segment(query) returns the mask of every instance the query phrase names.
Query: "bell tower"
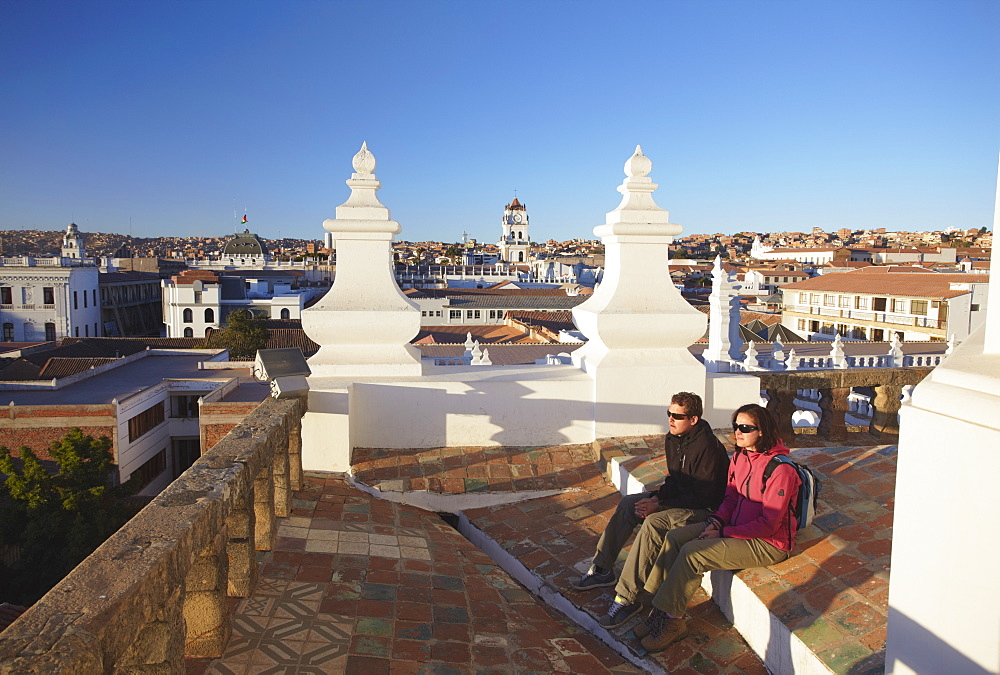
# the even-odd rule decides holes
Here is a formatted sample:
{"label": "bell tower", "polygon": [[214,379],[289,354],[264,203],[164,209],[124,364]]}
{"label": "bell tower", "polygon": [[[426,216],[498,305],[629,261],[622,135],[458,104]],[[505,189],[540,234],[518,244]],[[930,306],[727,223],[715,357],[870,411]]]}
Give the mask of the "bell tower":
{"label": "bell tower", "polygon": [[515,197],[512,202],[506,205],[502,219],[502,237],[499,243],[501,260],[513,263],[527,263],[530,244],[528,232],[528,217],[525,206]]}
{"label": "bell tower", "polygon": [[62,245],[61,256],[65,258],[82,259],[87,258],[84,239],[75,223],[70,223],[64,236]]}

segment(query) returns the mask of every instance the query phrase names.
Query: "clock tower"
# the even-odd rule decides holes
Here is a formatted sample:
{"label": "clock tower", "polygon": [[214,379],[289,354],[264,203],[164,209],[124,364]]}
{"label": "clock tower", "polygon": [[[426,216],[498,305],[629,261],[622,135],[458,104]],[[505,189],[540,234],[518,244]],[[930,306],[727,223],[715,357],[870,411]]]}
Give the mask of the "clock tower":
{"label": "clock tower", "polygon": [[528,217],[525,206],[519,202],[516,195],[512,202],[505,206],[502,222],[502,237],[499,243],[501,260],[513,263],[527,263],[529,250]]}

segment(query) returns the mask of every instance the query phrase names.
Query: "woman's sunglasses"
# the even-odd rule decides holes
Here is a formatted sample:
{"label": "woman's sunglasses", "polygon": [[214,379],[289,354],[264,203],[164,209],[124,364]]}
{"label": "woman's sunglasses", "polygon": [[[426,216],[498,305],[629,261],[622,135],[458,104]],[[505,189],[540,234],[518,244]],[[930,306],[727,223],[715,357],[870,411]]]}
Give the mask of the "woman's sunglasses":
{"label": "woman's sunglasses", "polygon": [[759,427],[751,425],[745,424],[733,424],[733,428],[734,432],[738,431],[745,434],[759,431]]}

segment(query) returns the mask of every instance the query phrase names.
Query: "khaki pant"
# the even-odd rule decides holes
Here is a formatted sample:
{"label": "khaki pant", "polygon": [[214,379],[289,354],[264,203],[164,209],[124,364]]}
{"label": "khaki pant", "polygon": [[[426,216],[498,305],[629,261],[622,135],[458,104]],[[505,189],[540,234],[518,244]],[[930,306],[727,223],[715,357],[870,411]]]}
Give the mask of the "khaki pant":
{"label": "khaki pant", "polygon": [[759,539],[746,540],[726,537],[702,540],[697,540],[707,523],[697,523],[669,531],[665,539],[661,553],[646,579],[645,590],[655,594],[652,605],[675,617],[682,617],[690,600],[700,584],[702,574],[707,571],[718,570],[734,570],[768,566],[785,560],[791,556],[791,552],[783,551]]}
{"label": "khaki pant", "polygon": [[647,580],[652,573],[657,581],[654,590],[659,587],[663,575],[655,569],[657,561],[661,554],[666,536],[672,530],[693,523],[704,524],[710,512],[705,509],[697,509],[669,508],[652,514],[644,520],[629,552],[616,588],[616,593],[629,601],[635,600],[639,590],[648,585]]}
{"label": "khaki pant", "polygon": [[[598,543],[593,563],[597,566],[609,570],[613,569],[619,554],[635,529],[642,524],[644,531],[648,526],[657,532],[664,533],[674,528],[692,522],[704,521],[709,513],[707,510],[667,509],[657,512],[644,519],[635,514],[635,506],[638,501],[647,497],[647,493],[622,496]],[[653,559],[658,555],[660,547],[657,543]],[[626,570],[630,567],[627,561]],[[663,542],[660,534],[659,541]]]}

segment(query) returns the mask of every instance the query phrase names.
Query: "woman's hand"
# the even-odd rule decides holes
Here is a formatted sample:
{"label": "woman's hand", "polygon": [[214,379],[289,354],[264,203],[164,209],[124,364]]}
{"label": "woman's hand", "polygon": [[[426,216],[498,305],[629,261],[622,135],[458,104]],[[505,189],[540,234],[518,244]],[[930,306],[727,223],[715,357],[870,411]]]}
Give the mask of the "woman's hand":
{"label": "woman's hand", "polygon": [[721,537],[721,533],[720,529],[714,522],[710,522],[705,529],[697,539],[713,539]]}

